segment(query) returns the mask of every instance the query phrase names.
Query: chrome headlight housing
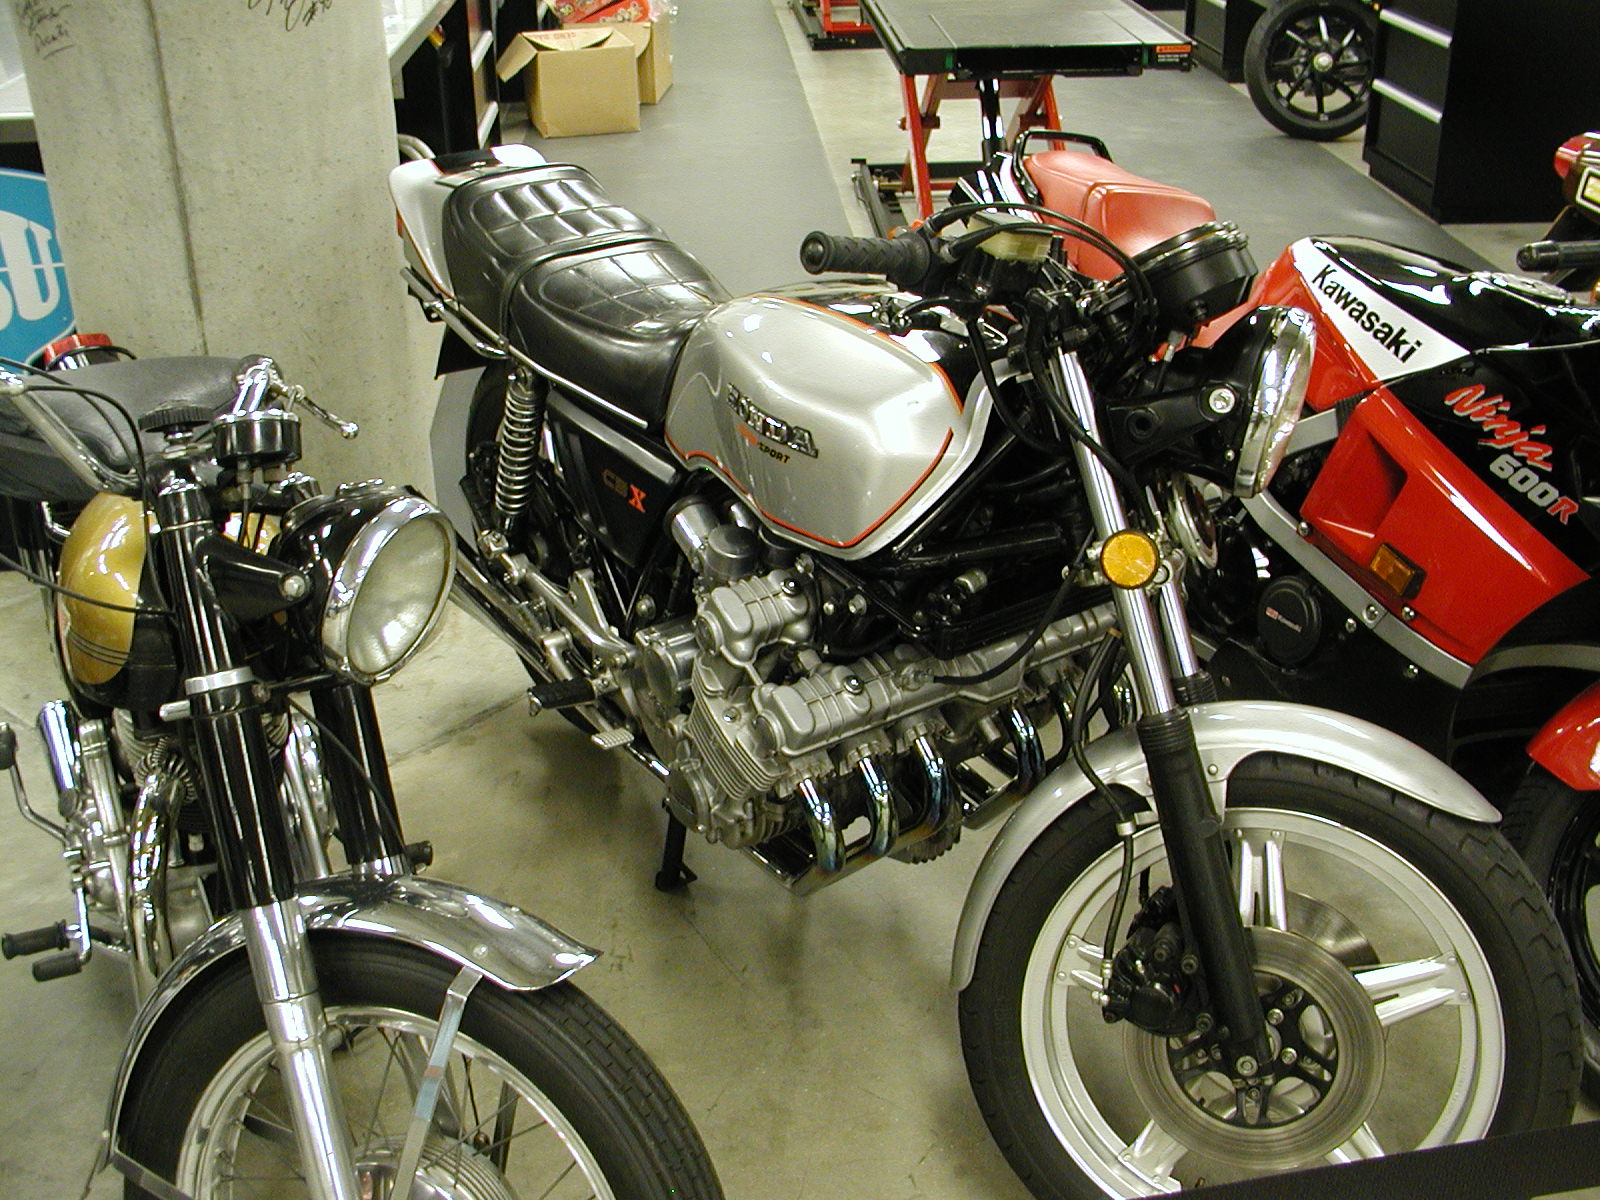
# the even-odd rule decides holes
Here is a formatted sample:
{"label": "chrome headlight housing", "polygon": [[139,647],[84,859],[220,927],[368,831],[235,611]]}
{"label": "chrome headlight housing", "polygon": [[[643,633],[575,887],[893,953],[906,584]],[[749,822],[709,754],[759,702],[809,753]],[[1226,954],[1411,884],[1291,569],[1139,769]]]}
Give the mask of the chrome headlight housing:
{"label": "chrome headlight housing", "polygon": [[1217,351],[1230,342],[1234,365],[1228,380],[1246,400],[1245,418],[1240,424],[1235,452],[1232,491],[1245,498],[1262,492],[1280,465],[1299,417],[1310,378],[1315,347],[1315,328],[1312,316],[1298,308],[1266,306],[1252,312],[1218,341]]}
{"label": "chrome headlight housing", "polygon": [[455,564],[454,532],[448,520],[434,505],[404,489],[371,483],[341,486],[333,495],[314,498],[296,506],[287,516],[278,556],[303,571],[312,582],[311,594],[303,608],[328,669],[365,685],[389,678],[415,654],[435,628],[448,600]]}

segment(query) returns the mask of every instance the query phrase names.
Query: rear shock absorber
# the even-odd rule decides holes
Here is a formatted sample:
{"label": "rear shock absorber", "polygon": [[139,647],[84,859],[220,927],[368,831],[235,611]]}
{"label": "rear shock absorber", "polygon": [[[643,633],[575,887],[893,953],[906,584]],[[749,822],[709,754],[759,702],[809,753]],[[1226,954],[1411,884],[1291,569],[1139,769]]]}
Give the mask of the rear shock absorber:
{"label": "rear shock absorber", "polygon": [[508,534],[526,511],[531,497],[534,470],[543,423],[544,409],[544,390],[526,367],[519,366],[507,386],[503,416],[498,438],[499,442],[494,485],[494,509],[502,531]]}

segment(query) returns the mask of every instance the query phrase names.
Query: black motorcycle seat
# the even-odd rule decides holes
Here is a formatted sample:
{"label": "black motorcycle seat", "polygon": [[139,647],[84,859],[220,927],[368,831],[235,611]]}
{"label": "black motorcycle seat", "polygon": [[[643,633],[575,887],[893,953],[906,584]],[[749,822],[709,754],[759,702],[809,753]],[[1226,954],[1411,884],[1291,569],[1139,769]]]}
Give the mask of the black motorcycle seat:
{"label": "black motorcycle seat", "polygon": [[[135,421],[155,409],[172,405],[196,405],[217,411],[232,403],[237,393],[238,357],[164,357],[97,364],[45,376],[25,376],[32,394],[39,396],[104,464],[121,473],[131,469],[136,459],[133,429],[114,408],[67,389],[80,389],[111,398]],[[79,504],[89,499],[91,492],[22,417],[9,398],[0,398],[0,494],[27,500]],[[141,438],[147,453],[160,447],[160,436],[146,434]]]}
{"label": "black motorcycle seat", "polygon": [[491,328],[500,329],[509,295],[520,274],[554,256],[609,245],[665,238],[664,233],[645,218],[613,202],[588,172],[571,164],[547,164],[483,175],[457,186],[446,203],[443,231],[446,262],[458,301]]}
{"label": "black motorcycle seat", "polygon": [[518,277],[508,298],[505,333],[512,345],[546,371],[637,417],[651,431],[659,430],[664,418],[673,370],[686,337],[705,312],[729,296],[697,260],[672,242],[661,240],[604,245],[542,261]]}

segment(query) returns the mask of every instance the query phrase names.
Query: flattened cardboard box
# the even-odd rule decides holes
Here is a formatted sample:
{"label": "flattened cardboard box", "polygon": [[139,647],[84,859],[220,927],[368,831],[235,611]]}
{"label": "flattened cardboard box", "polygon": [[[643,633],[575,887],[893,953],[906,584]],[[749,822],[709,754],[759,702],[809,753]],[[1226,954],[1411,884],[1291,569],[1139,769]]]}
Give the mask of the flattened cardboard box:
{"label": "flattened cardboard box", "polygon": [[608,25],[589,25],[566,29],[518,33],[496,64],[497,75],[504,81],[526,68],[529,119],[543,137],[556,137],[634,131],[640,129],[638,73],[636,62],[644,47]]}

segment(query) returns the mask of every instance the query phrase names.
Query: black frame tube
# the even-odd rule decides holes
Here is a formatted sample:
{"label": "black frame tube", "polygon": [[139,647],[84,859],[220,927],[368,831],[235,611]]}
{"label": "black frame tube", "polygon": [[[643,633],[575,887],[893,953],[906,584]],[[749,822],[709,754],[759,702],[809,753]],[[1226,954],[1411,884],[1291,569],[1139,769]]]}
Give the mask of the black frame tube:
{"label": "black frame tube", "polygon": [[403,859],[405,844],[378,720],[370,688],[344,681],[311,690],[312,705],[325,742],[322,758],[329,786],[329,797],[347,859],[352,864]]}

